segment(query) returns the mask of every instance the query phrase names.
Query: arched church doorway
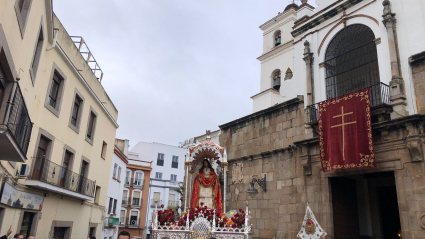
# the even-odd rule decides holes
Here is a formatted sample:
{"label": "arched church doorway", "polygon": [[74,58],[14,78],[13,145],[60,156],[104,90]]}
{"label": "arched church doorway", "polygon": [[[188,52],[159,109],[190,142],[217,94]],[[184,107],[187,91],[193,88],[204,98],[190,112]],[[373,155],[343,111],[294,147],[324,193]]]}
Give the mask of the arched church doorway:
{"label": "arched church doorway", "polygon": [[326,91],[327,99],[331,99],[339,96],[344,95],[363,88],[371,87],[372,106],[381,102],[379,69],[378,65],[377,50],[375,41],[375,36],[373,32],[368,26],[361,24],[354,24],[346,27],[338,33],[334,37],[329,44],[325,56],[326,78]]}

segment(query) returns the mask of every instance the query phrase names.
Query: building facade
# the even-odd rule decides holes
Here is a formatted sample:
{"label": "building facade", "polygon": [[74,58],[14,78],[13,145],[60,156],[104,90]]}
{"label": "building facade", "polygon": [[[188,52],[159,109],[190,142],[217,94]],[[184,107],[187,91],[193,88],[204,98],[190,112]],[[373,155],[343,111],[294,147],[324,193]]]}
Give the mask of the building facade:
{"label": "building facade", "polygon": [[105,206],[106,204],[104,221],[102,233],[102,239],[111,239],[115,238],[118,234],[119,230],[120,214],[120,210],[122,205],[122,201],[125,182],[125,172],[127,171],[128,157],[127,159],[129,144],[129,140],[115,139],[114,149],[114,153],[112,159],[112,166],[110,172],[110,179],[108,187],[107,196]]}
{"label": "building facade", "polygon": [[4,235],[10,227],[14,233],[23,233],[26,237],[31,235],[37,238],[86,238],[90,235],[101,237],[109,175],[104,173],[110,171],[113,154],[118,112],[114,105],[101,85],[102,75],[100,70],[95,70],[91,63],[97,64],[91,52],[86,54],[82,52],[88,45],[80,38],[71,38],[59,20],[53,12],[51,0],[8,0],[0,2],[0,116],[1,120],[0,131],[0,170],[2,191],[0,206],[0,234]]}
{"label": "building facade", "polygon": [[[230,208],[243,208],[245,201],[249,201],[255,238],[295,238],[301,227],[308,201],[318,222],[327,233],[329,238],[425,238],[424,182],[423,127],[424,118],[422,85],[425,80],[425,46],[420,39],[425,37],[424,18],[425,8],[424,1],[378,0],[316,0],[317,9],[304,0],[301,5],[291,4],[284,11],[262,25],[264,40],[264,52],[259,58],[262,67],[260,95],[254,96],[254,113],[220,126],[220,145],[226,147],[229,165],[227,201]],[[377,167],[372,169],[343,169],[324,173],[321,166],[318,127],[318,103],[359,90],[365,88],[370,88],[372,135]],[[255,184],[258,194],[249,189],[252,178],[266,177],[266,192]]]}
{"label": "building facade", "polygon": [[150,180],[149,181],[152,169],[152,162],[150,161],[144,160],[128,150],[129,146],[127,144],[126,151],[129,155],[128,162],[124,177],[124,189],[122,190],[120,216],[120,231],[128,231],[132,237],[142,238],[145,231],[145,223],[148,204],[148,200]]}
{"label": "building facade", "polygon": [[[143,160],[152,162],[152,169],[149,180],[147,207],[147,211],[145,221],[144,228],[149,228],[150,223],[155,205],[154,199],[158,199],[158,207],[163,205],[165,209],[172,208],[178,211],[181,206],[181,196],[177,191],[184,180],[184,159],[186,151],[185,149],[173,146],[157,143],[153,143],[139,142],[130,150],[129,155],[130,160]],[[145,230],[144,233],[145,237],[149,237],[149,230]]]}

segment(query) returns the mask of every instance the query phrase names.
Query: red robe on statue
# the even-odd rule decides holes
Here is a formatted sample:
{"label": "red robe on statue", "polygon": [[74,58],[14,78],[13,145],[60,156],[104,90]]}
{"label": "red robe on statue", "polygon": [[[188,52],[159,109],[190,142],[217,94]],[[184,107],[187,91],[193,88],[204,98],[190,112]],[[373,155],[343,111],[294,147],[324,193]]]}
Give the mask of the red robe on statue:
{"label": "red robe on statue", "polygon": [[214,207],[219,213],[222,209],[222,202],[221,189],[219,179],[216,173],[212,170],[211,171],[209,177],[205,177],[204,172],[200,172],[196,177],[193,184],[193,188],[192,192],[191,203],[190,207],[192,208],[196,208],[198,206],[198,202],[200,190],[200,185],[204,186],[205,187],[212,187],[213,197]]}

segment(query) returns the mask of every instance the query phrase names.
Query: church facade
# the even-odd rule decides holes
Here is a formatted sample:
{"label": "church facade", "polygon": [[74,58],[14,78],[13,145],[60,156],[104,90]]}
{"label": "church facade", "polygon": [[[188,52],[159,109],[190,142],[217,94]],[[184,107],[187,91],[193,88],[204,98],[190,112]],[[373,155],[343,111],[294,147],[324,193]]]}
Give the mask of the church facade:
{"label": "church facade", "polygon": [[[258,59],[261,63],[261,82],[260,93],[252,97],[254,113],[220,126],[220,145],[226,147],[229,166],[226,197],[228,208],[243,208],[247,200],[251,210],[254,238],[295,238],[301,227],[308,202],[318,222],[330,238],[425,238],[425,167],[423,151],[425,108],[425,45],[422,41],[425,37],[425,3],[420,0],[405,1],[399,0],[315,0],[316,9],[304,0],[301,5],[290,4],[284,11],[260,26],[264,36],[263,53]],[[355,92],[365,88],[370,88],[372,133],[377,167],[366,169],[341,169],[323,173],[320,157],[318,118],[319,103]],[[266,192],[255,183],[258,194],[250,190],[252,179],[266,177]]]}

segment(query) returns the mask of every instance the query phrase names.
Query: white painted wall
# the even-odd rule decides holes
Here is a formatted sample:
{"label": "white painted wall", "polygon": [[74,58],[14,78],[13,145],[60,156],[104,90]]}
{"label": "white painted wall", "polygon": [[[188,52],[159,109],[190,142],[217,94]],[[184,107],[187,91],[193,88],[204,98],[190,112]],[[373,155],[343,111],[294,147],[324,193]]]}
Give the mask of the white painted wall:
{"label": "white painted wall", "polygon": [[[154,192],[160,192],[160,199],[164,205],[164,208],[168,208],[169,194],[176,194],[175,199],[180,201],[180,195],[172,189],[177,187],[178,183],[183,183],[184,179],[184,170],[185,166],[184,164],[186,149],[175,146],[167,145],[159,143],[153,143],[139,142],[129,151],[129,159],[148,161],[153,161],[152,166],[151,177],[149,189],[148,204],[146,227],[151,219],[153,210],[152,203]],[[164,154],[164,165],[162,166],[157,165],[158,152]],[[172,156],[178,156],[178,168],[172,168]],[[177,183],[174,183],[170,181],[171,174],[177,175]],[[159,172],[163,174],[162,179],[155,179],[156,173]],[[131,164],[136,164],[135,161],[131,161]],[[145,233],[149,233],[147,229]]]}
{"label": "white painted wall", "polygon": [[[121,207],[122,201],[122,195],[124,187],[125,176],[126,168],[126,163],[122,159],[117,156],[115,151],[112,158],[112,164],[110,172],[110,178],[108,186],[105,211],[105,221],[107,222],[107,217],[114,217],[119,218],[120,214]],[[107,238],[111,237],[116,238],[118,234],[118,226],[116,226],[115,229],[111,229],[103,228],[102,233],[102,238],[108,237]],[[116,215],[108,215],[108,210],[109,206],[110,198],[117,199],[116,211]],[[116,164],[121,167],[121,171],[120,178],[117,178],[122,182],[119,182],[113,178],[114,164]],[[118,173],[118,167],[117,169],[117,175]]]}
{"label": "white painted wall", "polygon": [[[289,100],[303,94],[306,100],[306,66],[303,59],[304,47],[304,43],[306,40],[310,42],[310,48],[314,55],[313,71],[315,92],[315,101],[320,102],[326,99],[325,68],[319,68],[319,64],[324,62],[326,50],[329,43],[338,32],[343,29],[343,24],[338,26],[330,32],[335,25],[336,20],[341,19],[342,13],[341,13],[309,30],[307,32],[315,32],[307,36],[306,32],[295,38],[294,43],[302,38],[301,42],[294,45],[293,49],[281,54],[263,60],[261,64],[261,92],[271,87],[272,81],[270,77],[272,72],[276,69],[281,69],[282,73],[282,79],[287,67],[291,67],[293,74],[293,78],[287,82],[282,80],[281,84],[280,93],[283,97],[280,102]],[[410,66],[408,63],[408,59],[411,55],[416,54],[425,50],[425,46],[422,39],[425,39],[425,1],[421,0],[404,1],[400,0],[391,0],[391,7],[397,18],[397,29],[400,57],[401,73],[405,83],[407,102],[407,109],[411,115],[417,113],[413,87],[412,83]],[[379,67],[381,82],[389,84],[391,77],[387,31],[382,21],[383,8],[382,1],[374,1],[366,0],[346,10],[346,15],[356,10],[355,15],[366,15],[371,17],[377,21],[364,17],[358,17],[347,20],[347,25],[356,24],[364,24],[371,28],[375,35],[375,38],[381,38],[381,43],[377,45]],[[253,97],[254,112],[272,106],[268,98],[264,96],[258,97]],[[264,51],[268,51],[273,38],[272,34],[276,28],[274,24],[270,29],[265,29],[270,33],[264,34],[264,41],[263,45]],[[335,0],[315,0],[318,7],[314,11],[316,12],[335,2]],[[283,36],[285,31],[292,31],[292,26],[290,23],[291,28],[281,28]],[[323,40],[323,45],[319,55],[318,50]],[[299,11],[299,14],[304,15],[303,11]],[[310,5],[315,3],[310,0]],[[277,21],[276,25],[281,24]]]}

